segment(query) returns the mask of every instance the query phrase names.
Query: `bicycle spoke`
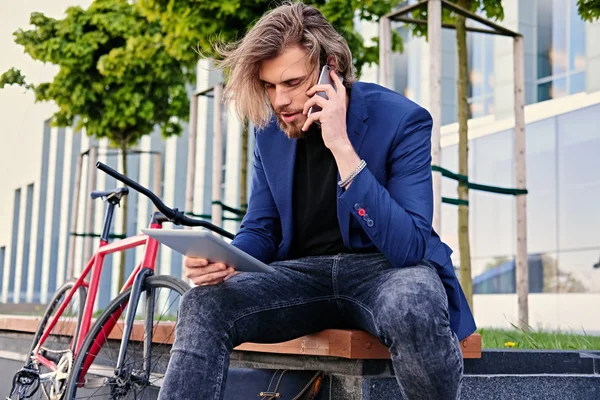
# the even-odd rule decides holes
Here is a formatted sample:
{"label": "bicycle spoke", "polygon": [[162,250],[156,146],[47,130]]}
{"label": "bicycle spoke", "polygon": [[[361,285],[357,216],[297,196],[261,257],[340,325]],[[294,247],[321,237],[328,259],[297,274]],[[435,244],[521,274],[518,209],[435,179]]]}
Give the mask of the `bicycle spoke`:
{"label": "bicycle spoke", "polygon": [[[102,321],[97,321],[103,325],[114,323],[113,332],[104,332],[100,326],[93,328],[89,336],[81,349],[87,352],[95,345],[103,344],[97,353],[85,378],[85,382],[82,388],[74,388],[72,383],[70,393],[76,398],[94,398],[98,396],[110,396],[110,393],[116,394],[118,399],[138,399],[155,398],[162,384],[170,355],[169,345],[174,335],[174,326],[166,331],[161,330],[160,342],[156,342],[156,335],[164,324],[175,322],[179,301],[184,290],[178,287],[186,287],[170,277],[166,283],[161,283],[162,277],[151,277],[146,280],[156,282],[151,291],[143,290],[135,313],[136,323],[128,340],[125,360],[121,370],[123,374],[120,379],[114,375],[119,349],[118,341],[106,337],[122,336],[127,313],[123,309],[117,319],[113,313],[122,307],[116,303],[111,305],[106,311]],[[148,301],[153,302],[152,313],[152,327],[147,331],[141,319],[145,320],[147,312],[146,307]],[[145,344],[150,335],[152,339],[149,357],[145,359]],[[75,369],[80,372],[85,356],[82,352],[78,358]],[[128,292],[117,299],[123,304],[128,302]],[[155,300],[149,300],[145,297],[151,292]],[[149,365],[150,376],[143,367]],[[177,282],[177,286],[170,282]]]}

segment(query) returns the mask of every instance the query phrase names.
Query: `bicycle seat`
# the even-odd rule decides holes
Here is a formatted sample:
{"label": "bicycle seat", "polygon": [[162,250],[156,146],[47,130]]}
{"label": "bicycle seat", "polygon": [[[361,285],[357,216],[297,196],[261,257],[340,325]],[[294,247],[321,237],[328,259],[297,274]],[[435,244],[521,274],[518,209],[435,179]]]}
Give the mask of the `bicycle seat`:
{"label": "bicycle seat", "polygon": [[103,191],[92,191],[90,195],[92,199],[95,199],[103,197],[110,198],[115,195],[119,201],[122,197],[127,195],[129,191],[128,188],[124,187],[119,187],[121,188],[116,188],[111,190]]}

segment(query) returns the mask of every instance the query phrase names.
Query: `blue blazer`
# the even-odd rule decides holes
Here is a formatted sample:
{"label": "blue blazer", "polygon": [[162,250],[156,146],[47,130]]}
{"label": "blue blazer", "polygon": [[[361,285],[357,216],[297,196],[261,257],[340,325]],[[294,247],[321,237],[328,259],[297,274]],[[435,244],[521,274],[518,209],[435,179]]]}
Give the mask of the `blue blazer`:
{"label": "blue blazer", "polygon": [[[397,268],[415,265],[424,259],[432,261],[436,266],[448,296],[451,327],[461,341],[476,330],[472,314],[456,276],[450,256],[452,251],[432,228],[433,200],[431,161],[431,141],[432,119],[426,110],[397,93],[375,84],[357,82],[351,87],[347,118],[347,132],[356,152],[368,164],[345,192],[338,187],[337,216],[344,244],[351,251],[379,250]],[[232,244],[265,263],[288,258],[293,233],[292,190],[297,140],[287,138],[274,121],[256,133],[253,174],[247,213]],[[370,217],[366,220],[357,213],[362,207]]]}

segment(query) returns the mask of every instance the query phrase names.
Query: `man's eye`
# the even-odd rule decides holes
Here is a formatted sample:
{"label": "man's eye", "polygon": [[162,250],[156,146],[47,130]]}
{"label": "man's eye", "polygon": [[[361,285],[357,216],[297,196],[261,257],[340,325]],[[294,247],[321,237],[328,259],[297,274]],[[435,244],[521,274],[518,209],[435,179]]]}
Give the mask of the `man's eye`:
{"label": "man's eye", "polygon": [[268,90],[272,89],[276,86],[270,83],[264,83],[264,88]]}
{"label": "man's eye", "polygon": [[301,80],[297,79],[292,81],[287,82],[287,86],[289,87],[293,87],[298,86],[301,82]]}

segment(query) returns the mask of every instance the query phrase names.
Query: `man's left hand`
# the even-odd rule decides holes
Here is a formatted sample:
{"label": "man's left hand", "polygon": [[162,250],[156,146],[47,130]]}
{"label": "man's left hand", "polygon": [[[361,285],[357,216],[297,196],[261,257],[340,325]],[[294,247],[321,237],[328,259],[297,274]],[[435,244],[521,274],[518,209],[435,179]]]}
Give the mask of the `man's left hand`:
{"label": "man's left hand", "polygon": [[[347,148],[350,143],[346,129],[346,115],[347,107],[346,90],[335,71],[331,70],[330,74],[335,86],[327,84],[315,85],[307,91],[307,95],[312,97],[305,103],[303,113],[306,116],[310,107],[317,105],[321,107],[321,111],[311,113],[301,129],[306,132],[313,122],[318,121],[321,125],[322,135],[325,146],[335,153],[337,149]],[[320,91],[325,92],[328,98],[328,100],[315,94]]]}

